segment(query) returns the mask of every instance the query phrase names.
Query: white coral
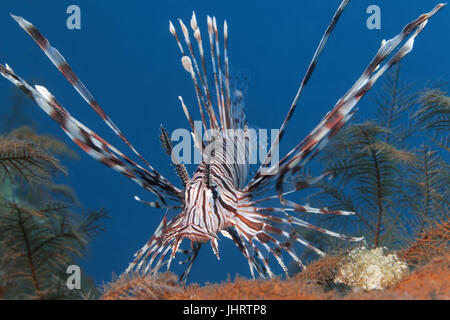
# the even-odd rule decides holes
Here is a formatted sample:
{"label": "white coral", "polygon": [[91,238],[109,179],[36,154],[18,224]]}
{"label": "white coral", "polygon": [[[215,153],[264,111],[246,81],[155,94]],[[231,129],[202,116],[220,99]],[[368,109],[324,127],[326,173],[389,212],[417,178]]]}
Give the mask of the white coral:
{"label": "white coral", "polygon": [[402,278],[404,274],[408,271],[408,267],[406,263],[400,260],[396,254],[384,254],[385,248],[368,249],[364,247],[359,247],[354,249],[345,257],[344,257],[339,265],[337,276],[334,280],[335,283],[342,283],[352,287],[361,288],[366,290],[383,289],[393,284]]}

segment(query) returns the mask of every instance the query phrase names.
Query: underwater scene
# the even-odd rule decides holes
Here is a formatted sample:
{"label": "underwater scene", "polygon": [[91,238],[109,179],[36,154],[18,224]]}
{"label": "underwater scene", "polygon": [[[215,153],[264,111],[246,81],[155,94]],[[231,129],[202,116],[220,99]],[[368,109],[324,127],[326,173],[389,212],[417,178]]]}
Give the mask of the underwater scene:
{"label": "underwater scene", "polygon": [[[52,1],[4,0],[0,1],[0,267],[0,300],[187,300],[179,314],[216,316],[217,308],[196,309],[189,301],[203,300],[450,300],[450,93],[450,7],[437,1],[338,0],[328,1],[140,1],[114,2],[102,0]],[[228,313],[268,316],[266,306],[255,303],[251,309],[228,309]]]}

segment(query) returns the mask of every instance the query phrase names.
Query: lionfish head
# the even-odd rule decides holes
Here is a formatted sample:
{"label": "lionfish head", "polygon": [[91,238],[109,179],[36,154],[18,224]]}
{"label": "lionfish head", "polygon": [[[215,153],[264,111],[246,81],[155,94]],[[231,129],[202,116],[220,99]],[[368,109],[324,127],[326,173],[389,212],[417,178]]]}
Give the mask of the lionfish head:
{"label": "lionfish head", "polygon": [[[204,179],[198,177],[198,175],[194,175],[191,183],[187,185],[184,191],[184,203],[181,212],[171,219],[164,217],[157,229],[145,246],[135,254],[135,259],[130,265],[127,270],[135,269],[140,271],[143,267],[145,272],[157,272],[161,266],[167,263],[167,268],[169,268],[172,260],[179,251],[180,246],[184,239],[190,239],[192,245],[210,242],[213,251],[219,260],[220,259],[218,247],[218,234],[232,224],[218,207],[217,193],[215,186],[207,184]],[[199,176],[203,172],[199,170]]]}

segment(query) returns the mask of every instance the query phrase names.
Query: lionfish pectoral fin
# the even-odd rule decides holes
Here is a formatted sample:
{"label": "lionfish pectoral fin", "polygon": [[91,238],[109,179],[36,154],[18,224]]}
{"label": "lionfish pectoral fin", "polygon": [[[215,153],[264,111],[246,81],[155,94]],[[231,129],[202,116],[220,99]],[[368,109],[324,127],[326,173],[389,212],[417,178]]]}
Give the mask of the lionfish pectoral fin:
{"label": "lionfish pectoral fin", "polygon": [[[176,190],[163,183],[158,177],[138,165],[122,153],[116,148],[97,134],[85,126],[72,116],[58,102],[55,98],[45,87],[37,85],[33,87],[24,80],[15,74],[11,67],[0,65],[0,74],[14,84],[26,94],[44,111],[54,120],[58,123],[66,134],[84,151],[96,160],[131,179],[147,190],[156,194],[161,199],[161,195],[167,195],[167,200],[171,199],[179,203],[179,197]],[[162,207],[166,205],[166,201],[161,200],[153,205]]]}
{"label": "lionfish pectoral fin", "polygon": [[[261,277],[266,277],[273,278],[273,273],[269,261],[269,257],[273,256],[288,278],[288,269],[283,257],[283,252],[286,253],[303,269],[304,265],[294,250],[293,243],[297,243],[311,250],[320,256],[325,256],[324,252],[310,243],[299,234],[292,226],[297,225],[331,236],[350,241],[361,241],[363,237],[353,237],[315,226],[288,213],[295,210],[291,208],[282,208],[256,207],[252,206],[252,202],[242,202],[238,207],[238,214],[236,214],[235,224],[230,234],[237,245],[249,262],[250,270],[253,277],[253,270],[257,271]],[[304,213],[347,215],[352,214],[351,212],[313,208],[306,206],[296,205],[297,210]],[[274,212],[282,213],[285,217],[273,215]],[[289,205],[293,206],[293,203],[285,203]]]}
{"label": "lionfish pectoral fin", "polygon": [[[337,134],[340,130],[348,121],[354,113],[356,105],[361,99],[373,86],[378,79],[389,69],[398,62],[412,50],[415,38],[423,29],[431,17],[444,7],[444,4],[438,4],[429,13],[423,14],[413,21],[406,25],[398,35],[387,41],[383,41],[381,46],[365,70],[355,83],[337,103],[334,107],[311,132],[311,133],[294,148],[278,163],[281,174],[277,176],[277,183],[280,198],[283,192],[282,187],[282,182],[286,175],[294,170],[298,171],[301,168],[326,146],[330,139]],[[398,48],[397,52],[393,53],[396,48]]]}
{"label": "lionfish pectoral fin", "polygon": [[148,201],[142,200],[139,196],[135,195],[134,198],[137,201],[146,205],[150,207],[157,208],[175,209],[179,209],[183,207],[181,205],[177,205],[169,206],[165,204],[159,199],[155,201]]}
{"label": "lionfish pectoral fin", "polygon": [[[143,269],[145,274],[146,273],[156,274],[163,265],[167,264],[167,268],[170,268],[171,263],[176,254],[183,239],[183,237],[173,232],[169,232],[169,230],[173,230],[177,228],[179,221],[176,217],[168,221],[166,215],[164,217],[156,230],[148,242],[135,254],[135,258],[126,270],[125,272],[140,271]],[[170,250],[169,258],[167,260],[166,258]]]}
{"label": "lionfish pectoral fin", "polygon": [[51,61],[61,72],[78,92],[91,106],[107,124],[150,169],[146,170],[78,121],[65,109],[61,106],[45,87],[39,86],[33,87],[17,76],[11,68],[1,66],[0,73],[23,91],[32,99],[52,118],[59,124],[69,137],[87,153],[104,164],[122,173],[146,189],[156,194],[160,199],[167,198],[179,202],[179,195],[180,191],[148,164],[145,160],[136,150],[99,105],[56,48],[52,47],[47,39],[29,22],[23,18],[11,14],[15,21],[30,35]]}
{"label": "lionfish pectoral fin", "polygon": [[231,240],[233,240],[233,238],[230,233],[226,230],[222,230],[220,231],[222,235]]}
{"label": "lionfish pectoral fin", "polygon": [[[423,14],[413,21],[404,27],[400,34],[389,40],[383,42],[381,47],[364,72],[347,93],[338,101],[334,107],[311,132],[311,133],[291,150],[277,163],[272,166],[268,171],[278,170],[275,175],[261,175],[260,169],[249,183],[245,190],[252,191],[265,184],[275,179],[278,193],[281,199],[283,196],[283,181],[287,175],[304,167],[306,163],[314,157],[341,128],[345,125],[355,112],[355,106],[369,89],[371,88],[381,75],[393,65],[399,61],[412,50],[414,39],[422,30],[429,19],[445,6],[445,4],[437,4],[430,13]],[[293,103],[289,112],[285,119],[281,128],[284,128],[292,115],[292,110],[297,105]],[[409,38],[387,62],[383,66],[382,64],[403,41],[409,37]],[[270,158],[270,150],[266,159],[262,165],[268,164]],[[339,11],[347,4],[345,0],[341,4]],[[281,129],[279,135],[282,135],[283,131]],[[296,95],[294,102],[298,99]]]}
{"label": "lionfish pectoral fin", "polygon": [[170,256],[168,260],[167,266],[167,270],[171,269],[170,268],[171,263],[176,254],[177,253],[182,241],[183,241],[184,238],[180,236],[178,236],[172,245],[171,249],[171,253]]}
{"label": "lionfish pectoral fin", "polygon": [[316,49],[298,89],[289,109],[284,119],[276,138],[270,147],[269,151],[266,156],[256,174],[252,179],[250,184],[257,183],[265,166],[269,164],[272,158],[273,152],[278,146],[283,137],[289,121],[294,113],[303,90],[307,84],[313,73],[320,57],[332,32],[337,24],[341,15],[348,4],[349,0],[343,0],[335,12],[322,37]]}
{"label": "lionfish pectoral fin", "polygon": [[96,112],[102,119],[130,148],[146,164],[153,170],[153,169],[141,155],[137,151],[126,138],[119,129],[100,106],[89,91],[73,71],[65,59],[56,48],[52,47],[47,39],[42,35],[38,29],[25,19],[22,17],[11,14],[11,16],[19,25],[24,30],[25,30],[38,45],[51,61],[72,85],[82,97]]}

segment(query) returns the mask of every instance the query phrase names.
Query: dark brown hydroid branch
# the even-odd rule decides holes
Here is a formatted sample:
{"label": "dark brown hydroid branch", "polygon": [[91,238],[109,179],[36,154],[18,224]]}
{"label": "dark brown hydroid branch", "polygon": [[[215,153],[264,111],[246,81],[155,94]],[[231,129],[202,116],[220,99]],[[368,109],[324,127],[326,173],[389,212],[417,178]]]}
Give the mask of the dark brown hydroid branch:
{"label": "dark brown hydroid branch", "polygon": [[31,142],[23,140],[9,139],[0,136],[0,167],[3,171],[2,173],[14,181],[18,178],[32,184],[38,184],[50,179],[51,177],[55,176],[58,171],[66,173],[65,169],[56,158],[38,146]]}

